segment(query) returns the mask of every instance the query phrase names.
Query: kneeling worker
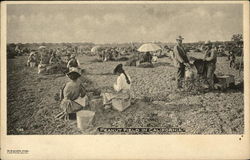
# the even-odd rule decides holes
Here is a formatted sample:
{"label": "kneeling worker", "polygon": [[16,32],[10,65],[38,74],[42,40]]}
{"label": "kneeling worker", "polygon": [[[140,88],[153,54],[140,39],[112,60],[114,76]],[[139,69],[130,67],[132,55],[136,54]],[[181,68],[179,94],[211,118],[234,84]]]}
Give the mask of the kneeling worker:
{"label": "kneeling worker", "polygon": [[60,118],[64,117],[66,119],[70,118],[68,117],[70,113],[75,113],[80,110],[87,105],[87,100],[86,91],[82,84],[81,85],[81,80],[78,78],[82,75],[80,74],[77,68],[73,68],[68,74],[67,72],[67,77],[71,80],[65,84],[61,90],[61,94],[60,99],[62,100],[61,103],[61,107],[63,110],[63,112],[56,116],[56,118]]}
{"label": "kneeling worker", "polygon": [[130,94],[131,82],[132,84],[130,76],[124,71],[123,66],[124,65],[120,64],[118,65],[117,65],[113,72],[114,72],[115,75],[117,75],[117,79],[116,82],[113,87],[114,88],[114,92],[108,93],[102,93],[103,99],[103,104],[105,109],[108,109],[112,107],[112,101],[113,99],[117,99],[128,102],[126,107],[128,107],[130,105],[131,93]]}

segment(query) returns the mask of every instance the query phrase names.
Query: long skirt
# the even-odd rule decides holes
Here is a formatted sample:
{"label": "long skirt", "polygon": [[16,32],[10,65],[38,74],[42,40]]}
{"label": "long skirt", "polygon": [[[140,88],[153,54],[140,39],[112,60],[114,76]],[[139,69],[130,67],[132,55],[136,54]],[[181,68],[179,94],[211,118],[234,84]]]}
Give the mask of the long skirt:
{"label": "long skirt", "polygon": [[84,109],[82,108],[88,105],[88,103],[87,96],[83,97],[82,99],[82,97],[78,97],[77,99],[73,101],[71,100],[63,99],[61,102],[61,107],[65,113],[74,113],[82,109]]}

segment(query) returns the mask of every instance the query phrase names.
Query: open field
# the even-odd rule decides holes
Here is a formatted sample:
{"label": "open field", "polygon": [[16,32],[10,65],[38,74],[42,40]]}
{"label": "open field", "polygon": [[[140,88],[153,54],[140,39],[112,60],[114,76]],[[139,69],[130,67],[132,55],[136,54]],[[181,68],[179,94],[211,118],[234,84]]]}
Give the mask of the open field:
{"label": "open field", "polygon": [[[176,93],[174,90],[175,82],[173,79],[175,75],[175,70],[169,58],[162,58],[156,63],[154,68],[150,68],[124,67],[126,72],[132,77],[132,91],[136,102],[129,108],[122,113],[112,110],[102,110],[97,112],[93,126],[83,132],[77,129],[75,120],[66,121],[62,120],[57,120],[53,117],[60,111],[59,105],[60,103],[53,98],[59,91],[60,87],[67,81],[67,77],[63,75],[37,75],[37,68],[30,68],[24,67],[27,57],[21,56],[14,59],[8,59],[8,67],[7,71],[8,83],[8,96],[7,119],[8,134],[85,134],[101,134],[95,129],[99,127],[177,127],[182,128],[186,131],[180,134],[242,134],[244,129],[244,102],[243,91],[236,89],[230,89],[224,92],[218,91],[193,94]],[[83,55],[77,57],[81,63],[81,67],[85,70],[85,74],[81,79],[89,85],[88,87],[102,90],[112,87],[117,77],[111,74],[116,65],[123,62],[95,62],[95,57]],[[235,76],[236,83],[242,82],[243,74],[239,75],[238,71],[229,68],[229,63],[225,57],[219,57],[217,65],[216,73],[231,74]],[[145,97],[150,98],[150,101],[145,101]],[[198,56],[194,52],[192,56]]]}

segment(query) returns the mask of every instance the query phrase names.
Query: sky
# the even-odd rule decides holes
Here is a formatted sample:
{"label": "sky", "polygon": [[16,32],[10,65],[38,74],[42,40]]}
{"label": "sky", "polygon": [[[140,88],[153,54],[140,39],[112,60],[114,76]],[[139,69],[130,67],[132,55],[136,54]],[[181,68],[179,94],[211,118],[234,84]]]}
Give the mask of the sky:
{"label": "sky", "polygon": [[167,42],[175,42],[175,38],[179,35],[185,37],[184,42],[193,42],[210,40],[213,41],[226,41],[231,39],[232,34],[243,32],[243,8],[241,4],[56,4],[7,4],[7,43],[38,43],[42,42],[53,43],[70,42],[68,43],[79,42],[108,43],[141,42],[152,42],[156,41]]}

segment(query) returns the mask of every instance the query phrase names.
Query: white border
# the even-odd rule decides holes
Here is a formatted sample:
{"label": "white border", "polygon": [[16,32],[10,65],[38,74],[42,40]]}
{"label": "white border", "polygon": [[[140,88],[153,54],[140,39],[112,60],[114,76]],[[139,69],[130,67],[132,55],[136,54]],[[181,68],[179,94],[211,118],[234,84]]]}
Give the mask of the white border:
{"label": "white border", "polygon": [[[130,2],[126,1],[114,2],[103,1],[85,2],[66,2],[55,1],[51,2],[47,1],[41,2],[27,1],[29,2],[2,2],[1,5],[1,141],[1,159],[87,159],[170,159],[218,159],[243,159],[250,158],[249,119],[249,73],[249,2],[232,1],[228,2],[222,1],[218,2],[212,1],[206,2],[192,1],[186,2],[180,1],[176,2],[170,1],[146,1]],[[245,70],[244,72],[245,88],[244,92],[245,114],[245,128],[243,137],[241,141],[239,139],[242,135],[125,135],[117,135],[111,136],[97,135],[93,136],[87,135],[76,135],[40,136],[6,136],[6,83],[6,11],[6,4],[63,4],[108,4],[112,3],[119,4],[176,4],[199,4],[203,3],[210,4],[244,4],[244,54],[244,66]],[[6,149],[25,149],[30,151],[30,153],[26,155],[14,155],[6,154]]]}

